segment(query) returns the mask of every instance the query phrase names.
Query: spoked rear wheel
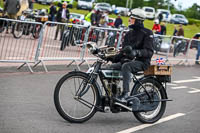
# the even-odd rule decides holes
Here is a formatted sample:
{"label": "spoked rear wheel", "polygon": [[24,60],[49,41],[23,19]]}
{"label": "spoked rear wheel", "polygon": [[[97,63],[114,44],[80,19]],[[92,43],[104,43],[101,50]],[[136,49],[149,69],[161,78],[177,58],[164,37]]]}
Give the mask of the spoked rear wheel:
{"label": "spoked rear wheel", "polygon": [[25,29],[25,24],[23,23],[15,23],[13,26],[13,27],[12,31],[13,29],[12,33],[14,37],[14,38],[18,39],[21,38]]}
{"label": "spoked rear wheel", "polygon": [[60,115],[66,120],[70,122],[76,123],[80,123],[84,122],[88,120],[95,114],[96,110],[96,108],[95,108],[98,103],[98,94],[96,86],[92,84],[88,87],[89,86],[85,87],[88,89],[86,91],[84,90],[83,89],[86,84],[88,76],[87,74],[80,72],[73,72],[68,74],[61,78],[59,82],[57,83],[54,94],[54,102],[57,110]]}
{"label": "spoked rear wheel", "polygon": [[[159,102],[155,110],[151,111],[141,112],[133,112],[135,116],[140,122],[145,123],[153,123],[159,120],[163,115],[165,111],[166,107],[166,101],[162,101],[164,102]],[[157,81],[151,78],[149,78],[141,81],[142,85],[146,88],[146,90],[155,96],[160,100],[162,99],[166,99],[166,95],[164,91],[164,89],[161,84]],[[135,95],[140,93],[144,93],[144,88],[139,84],[137,84],[133,91],[132,95]],[[143,101],[144,103],[144,99],[140,99],[141,104]]]}

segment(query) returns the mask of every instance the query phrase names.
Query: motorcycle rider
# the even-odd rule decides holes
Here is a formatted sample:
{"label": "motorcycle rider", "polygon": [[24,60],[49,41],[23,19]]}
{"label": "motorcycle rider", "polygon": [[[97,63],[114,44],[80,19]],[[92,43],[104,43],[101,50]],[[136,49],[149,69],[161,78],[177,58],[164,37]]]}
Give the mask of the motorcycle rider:
{"label": "motorcycle rider", "polygon": [[[135,8],[137,9],[132,9],[129,14],[130,18],[129,19],[129,29],[130,29],[126,34],[124,40],[122,44],[122,50],[118,53],[120,54],[115,55],[111,60],[113,63],[110,67],[114,69],[117,69],[122,71],[123,79],[123,89],[122,94],[116,99],[122,102],[126,102],[126,100],[129,96],[128,97],[129,88],[129,84],[131,80],[131,73],[134,74],[140,71],[144,71],[145,70],[150,66],[150,62],[153,55],[153,35],[152,31],[144,27],[143,21],[145,20],[145,15],[143,10],[141,9]],[[137,102],[139,99],[135,97]]]}

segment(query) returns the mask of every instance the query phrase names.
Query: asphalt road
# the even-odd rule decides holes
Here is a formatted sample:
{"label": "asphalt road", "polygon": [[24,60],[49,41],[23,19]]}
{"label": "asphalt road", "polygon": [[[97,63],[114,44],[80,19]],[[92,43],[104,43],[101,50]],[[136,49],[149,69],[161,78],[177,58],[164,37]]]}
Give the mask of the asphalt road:
{"label": "asphalt road", "polygon": [[72,124],[62,119],[56,111],[53,101],[53,96],[54,88],[57,82],[66,72],[61,71],[59,72],[41,73],[29,74],[20,72],[15,74],[13,73],[6,74],[0,73],[0,133],[111,133],[120,132],[126,130],[125,132],[150,133],[200,133],[200,106],[199,102],[200,92],[200,76],[199,66],[187,67],[179,66],[173,68],[172,83],[168,85],[167,90],[169,98],[174,100],[167,103],[167,108],[162,120],[158,123],[153,125],[143,125],[130,113],[119,113],[115,114],[109,113],[96,113],[93,118],[86,122],[81,124]]}

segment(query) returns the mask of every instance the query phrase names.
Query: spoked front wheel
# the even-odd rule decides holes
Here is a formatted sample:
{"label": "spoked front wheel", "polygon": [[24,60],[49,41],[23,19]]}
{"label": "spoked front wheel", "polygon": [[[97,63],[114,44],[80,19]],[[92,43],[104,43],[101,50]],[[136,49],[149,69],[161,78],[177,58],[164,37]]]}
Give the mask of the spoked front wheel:
{"label": "spoked front wheel", "polygon": [[[143,95],[143,96],[138,99],[140,99],[140,103],[145,105],[146,104],[147,106],[151,106],[152,104],[156,105],[155,109],[151,111],[139,112],[133,112],[135,116],[137,119],[138,120],[143,123],[153,123],[159,120],[163,115],[165,111],[166,107],[166,101],[159,102],[156,104],[153,102],[147,102],[151,100],[149,100],[147,95]],[[165,91],[162,85],[156,80],[152,78],[146,78],[148,79],[141,80],[141,84],[137,84],[134,89],[131,95],[142,94],[146,94],[144,88],[140,85],[142,84],[153,98],[151,99],[157,101],[164,99],[167,99],[167,97],[165,93]]]}
{"label": "spoked front wheel", "polygon": [[96,110],[96,106],[98,103],[98,94],[96,86],[93,84],[86,84],[87,82],[88,75],[82,72],[71,72],[73,73],[69,73],[60,79],[56,86],[54,94],[54,102],[57,110],[60,115],[66,120],[70,122],[76,123],[80,123],[84,122],[88,120],[95,114]]}

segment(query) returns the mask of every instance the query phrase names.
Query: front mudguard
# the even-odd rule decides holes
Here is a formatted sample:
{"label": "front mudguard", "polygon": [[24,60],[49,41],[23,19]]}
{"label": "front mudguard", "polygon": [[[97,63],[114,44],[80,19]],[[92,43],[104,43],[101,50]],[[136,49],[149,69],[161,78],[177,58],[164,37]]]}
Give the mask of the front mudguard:
{"label": "front mudguard", "polygon": [[[97,98],[101,98],[102,93],[99,85],[95,79],[92,84],[93,84],[97,92],[97,96],[98,94]],[[70,73],[76,74],[81,73],[87,77],[89,77],[89,74],[81,71],[75,71],[77,70],[69,72]]]}

